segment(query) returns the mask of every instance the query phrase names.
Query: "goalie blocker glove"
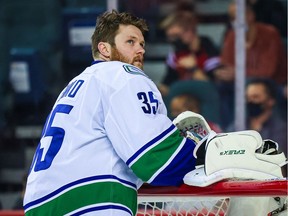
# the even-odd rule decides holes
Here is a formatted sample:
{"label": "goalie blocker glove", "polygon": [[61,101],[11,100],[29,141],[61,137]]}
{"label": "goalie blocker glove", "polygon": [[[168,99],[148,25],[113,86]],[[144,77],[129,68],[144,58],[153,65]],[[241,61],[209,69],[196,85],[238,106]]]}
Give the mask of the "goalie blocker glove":
{"label": "goalie blocker glove", "polygon": [[281,167],[288,163],[283,152],[281,153],[278,152],[278,144],[271,140],[265,140],[263,141],[260,135],[257,131],[248,130],[246,131],[235,132],[229,133],[217,134],[212,130],[207,137],[199,142],[195,149],[193,154],[197,157],[197,164],[196,169],[186,174],[183,180],[185,184],[196,186],[206,186],[225,179],[246,179],[261,180],[268,179],[283,178]]}
{"label": "goalie blocker glove", "polygon": [[210,139],[217,134],[213,131],[211,129],[207,122],[203,116],[197,113],[190,111],[185,111],[180,114],[173,120],[173,124],[180,130],[180,134],[185,137],[191,139],[197,143],[193,154],[196,159],[197,157],[196,163],[196,167],[197,167],[204,164],[205,162],[205,155],[206,151],[205,146],[209,134]]}
{"label": "goalie blocker glove", "polygon": [[208,135],[211,130],[210,127],[202,115],[199,114],[191,111],[185,111],[177,116],[173,121],[173,124],[179,129],[182,136],[195,140],[197,143],[201,140]]}
{"label": "goalie blocker glove", "polygon": [[208,138],[210,139],[216,135],[217,134],[213,131],[211,129],[207,122],[203,116],[197,113],[190,111],[185,111],[178,115],[173,121],[174,125],[180,130],[180,134],[185,137],[191,139],[197,143],[193,154],[196,159],[197,157],[196,163],[196,167],[203,165],[205,162],[205,154],[206,152],[205,145]]}

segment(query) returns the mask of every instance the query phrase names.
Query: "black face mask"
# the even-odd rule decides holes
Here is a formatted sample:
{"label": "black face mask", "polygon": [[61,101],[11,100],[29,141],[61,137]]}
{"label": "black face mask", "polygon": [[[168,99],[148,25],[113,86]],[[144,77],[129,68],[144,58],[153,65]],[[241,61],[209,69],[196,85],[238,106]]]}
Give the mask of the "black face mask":
{"label": "black face mask", "polygon": [[189,48],[187,44],[183,43],[184,42],[180,39],[178,38],[172,41],[171,42],[172,46],[173,45],[175,52],[185,51],[189,51]]}
{"label": "black face mask", "polygon": [[247,106],[246,108],[247,112],[247,116],[250,117],[257,117],[263,113],[264,112],[264,108],[263,103],[253,103],[249,102],[248,104],[247,102]]}

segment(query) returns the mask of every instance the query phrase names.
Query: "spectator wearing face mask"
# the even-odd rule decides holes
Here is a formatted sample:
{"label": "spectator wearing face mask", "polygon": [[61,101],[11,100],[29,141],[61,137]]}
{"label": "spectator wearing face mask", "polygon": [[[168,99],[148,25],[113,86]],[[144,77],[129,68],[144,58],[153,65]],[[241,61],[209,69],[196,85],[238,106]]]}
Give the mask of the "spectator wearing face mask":
{"label": "spectator wearing face mask", "polygon": [[[255,13],[251,4],[246,0],[245,16],[246,20],[245,50],[246,48],[246,77],[249,78],[255,78],[253,77],[270,79],[280,85],[284,85],[287,80],[287,70],[286,66],[287,62],[287,56],[285,52],[285,48],[279,32],[274,26],[264,23],[258,22],[256,19]],[[234,86],[236,61],[235,57],[236,53],[235,48],[235,40],[236,40],[234,27],[237,8],[235,1],[232,1],[228,9],[228,13],[232,24],[232,28],[226,34],[223,46],[221,52],[221,61],[222,67],[214,71],[215,83],[218,85],[219,93],[222,97],[222,104],[221,111],[222,117],[226,115],[226,119],[224,119],[222,124],[224,128],[233,121],[234,99]]]}
{"label": "spectator wearing face mask", "polygon": [[180,80],[209,80],[205,72],[213,70],[217,67],[219,62],[218,51],[216,47],[208,37],[198,35],[196,29],[197,25],[196,14],[186,9],[181,8],[166,17],[161,24],[161,28],[164,29],[168,42],[172,44],[174,48],[173,52],[169,53],[166,61],[167,65],[167,73],[159,87],[161,93],[165,96],[167,95],[170,85],[174,82]]}
{"label": "spectator wearing face mask", "polygon": [[[246,114],[247,118],[246,123],[246,129],[250,130],[254,130],[258,131],[261,135],[263,139],[270,139],[276,141],[279,145],[279,150],[285,152],[285,155],[287,155],[287,124],[284,119],[280,117],[277,107],[277,85],[273,82],[271,80],[258,78],[254,78],[249,81],[246,86]],[[227,131],[231,131],[235,128],[230,126]]]}

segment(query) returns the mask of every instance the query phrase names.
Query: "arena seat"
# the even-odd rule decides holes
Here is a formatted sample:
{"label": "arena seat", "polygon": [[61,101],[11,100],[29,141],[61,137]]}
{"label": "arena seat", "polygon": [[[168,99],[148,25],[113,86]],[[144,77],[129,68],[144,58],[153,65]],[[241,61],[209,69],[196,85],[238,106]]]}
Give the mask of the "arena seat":
{"label": "arena seat", "polygon": [[105,8],[106,6],[106,1],[100,0],[84,0],[86,1],[80,0],[64,0],[64,3],[65,7],[72,7],[76,8],[87,7],[101,7]]}
{"label": "arena seat", "polygon": [[[2,54],[8,58],[10,49],[13,47],[18,48],[30,48],[37,49],[43,58],[43,69],[47,79],[51,91],[52,93],[60,82],[61,76],[61,61],[59,60],[61,56],[61,30],[60,32],[61,24],[61,3],[57,0],[16,0],[14,1],[6,0],[1,1],[0,16],[0,24],[5,30],[3,34],[4,41],[0,41],[7,46],[5,50],[1,50]],[[4,70],[9,70],[8,66],[6,66]],[[58,90],[54,91],[58,93]]]}
{"label": "arena seat", "polygon": [[92,56],[91,45],[91,37],[94,31],[97,17],[100,13],[104,12],[105,8],[101,7],[78,7],[80,8],[72,7],[67,7],[62,10],[62,34],[63,60],[64,78],[65,82],[69,82],[72,78],[83,71],[86,67],[90,65],[93,60]]}
{"label": "arena seat", "polygon": [[62,12],[62,23],[63,41],[64,49],[63,58],[70,63],[81,62],[92,62],[91,47],[91,37],[94,31],[96,23],[97,16],[104,11],[104,8],[92,7],[90,8],[64,8]]}
{"label": "arena seat", "polygon": [[14,114],[10,116],[13,117],[17,125],[30,124],[43,124],[48,111],[46,107],[50,107],[50,98],[49,94],[47,90],[46,83],[44,77],[43,65],[38,50],[30,48],[12,48],[10,54],[10,63],[9,80],[11,84],[13,91],[13,110]]}
{"label": "arena seat", "polygon": [[144,71],[148,76],[156,85],[162,82],[164,75],[165,77],[167,66],[165,62],[166,61],[155,61],[145,60],[144,65]]}

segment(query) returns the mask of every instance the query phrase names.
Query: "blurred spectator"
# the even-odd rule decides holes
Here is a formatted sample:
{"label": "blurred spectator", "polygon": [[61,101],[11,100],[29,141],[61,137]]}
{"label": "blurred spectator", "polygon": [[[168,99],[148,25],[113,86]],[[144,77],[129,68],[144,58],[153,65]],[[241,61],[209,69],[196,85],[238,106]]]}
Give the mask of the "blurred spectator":
{"label": "blurred spectator", "polygon": [[[246,128],[249,129],[258,131],[261,135],[263,139],[270,139],[277,142],[279,145],[279,150],[285,152],[285,155],[287,155],[287,123],[279,115],[276,108],[277,106],[277,87],[273,81],[266,79],[256,78],[249,81],[246,87],[246,93],[247,117]],[[233,125],[227,131],[234,131]]]}
{"label": "blurred spectator", "polygon": [[[172,98],[170,105],[170,110],[171,114],[170,114],[172,118],[176,118],[179,114],[185,111],[190,111],[201,114],[203,115],[200,108],[201,106],[201,100],[192,94],[186,93],[175,96],[176,97]],[[208,120],[208,124],[212,130],[213,130],[217,133],[221,133],[222,131],[219,125],[213,122],[209,121]],[[204,118],[206,117],[204,116],[203,116]]]}
{"label": "blurred spectator", "polygon": [[165,96],[167,95],[170,85],[177,80],[185,80],[189,79],[198,80],[209,80],[205,72],[209,70],[213,70],[215,65],[219,62],[218,55],[218,51],[216,47],[209,38],[198,35],[196,30],[197,24],[197,19],[195,13],[192,12],[193,8],[186,8],[182,5],[180,5],[175,12],[167,16],[161,23],[161,28],[165,30],[165,33],[169,43],[173,44],[174,51],[168,55],[167,60],[168,70],[163,81],[159,86],[161,93]]}
{"label": "blurred spectator", "polygon": [[272,0],[249,0],[249,2],[252,6],[256,16],[257,21],[270,24],[276,27],[279,31],[282,37],[287,37],[287,5],[284,4],[283,1],[276,0],[270,1]]}
{"label": "blurred spectator", "polygon": [[[247,60],[246,67],[246,72],[248,77],[262,77],[271,79],[278,83],[284,84],[287,80],[286,61],[287,60],[285,56],[284,45],[277,29],[271,25],[260,23],[255,20],[255,15],[252,9],[251,5],[247,4],[246,11],[246,22],[247,26],[246,39]],[[224,81],[229,81],[234,80],[235,72],[235,32],[233,28],[227,33],[222,50],[221,57],[221,63],[225,66],[225,70],[218,70],[216,74],[217,78]],[[229,5],[229,15],[233,23],[235,21],[236,13],[236,5],[234,2]]]}
{"label": "blurred spectator", "polygon": [[[246,74],[247,78],[260,77],[271,79],[280,84],[286,83],[287,79],[287,72],[286,65],[287,59],[283,43],[280,35],[277,29],[271,25],[257,22],[255,18],[255,14],[251,5],[247,2],[246,7],[246,22],[247,26],[246,37]],[[221,111],[222,115],[227,117],[222,121],[225,128],[233,119],[234,89],[235,67],[235,32],[232,28],[227,34],[225,38],[221,53],[221,62],[223,67],[215,71],[214,76],[219,88],[219,92],[223,100]],[[232,2],[229,6],[228,12],[232,23],[235,21],[236,13],[236,3]]]}

